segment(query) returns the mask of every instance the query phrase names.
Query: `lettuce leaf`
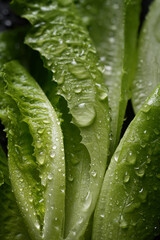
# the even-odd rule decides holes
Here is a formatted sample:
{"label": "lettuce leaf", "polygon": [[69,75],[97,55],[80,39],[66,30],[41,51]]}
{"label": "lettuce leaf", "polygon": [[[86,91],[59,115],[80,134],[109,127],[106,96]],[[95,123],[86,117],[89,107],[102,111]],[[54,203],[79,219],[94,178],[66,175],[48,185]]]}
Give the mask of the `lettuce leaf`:
{"label": "lettuce leaf", "polygon": [[[52,80],[57,82],[58,94],[66,100],[71,118],[67,135],[66,154],[69,163],[67,168],[68,176],[70,171],[73,173],[73,169],[76,168],[76,172],[72,189],[67,195],[68,196],[66,205],[71,208],[69,212],[67,209],[65,236],[68,239],[78,239],[84,232],[91,216],[94,210],[107,165],[107,160],[109,144],[110,120],[108,110],[108,102],[107,100],[108,92],[103,84],[102,68],[98,61],[96,50],[82,21],[72,1],[29,1],[25,2],[20,0],[14,0],[13,5],[15,10],[24,17],[28,19],[33,26],[26,38],[25,42],[32,48],[40,53],[46,68],[50,70],[53,74]],[[75,144],[78,149],[80,146],[79,153],[77,150],[76,155],[72,151]],[[77,163],[83,160],[83,164],[78,164],[74,167],[72,163],[72,159]],[[88,182],[87,193],[85,189],[82,197],[81,195],[85,186],[85,182]],[[73,129],[77,135],[77,137],[72,133]],[[75,201],[71,200],[73,195]],[[82,167],[84,172],[86,173],[82,173]],[[71,153],[73,154],[71,160]],[[72,207],[74,201],[74,206]]]}
{"label": "lettuce leaf", "polygon": [[139,23],[141,0],[130,1],[128,0],[103,0],[97,1],[85,0],[83,1],[76,1],[78,10],[81,14],[83,22],[87,25],[91,36],[94,42],[101,61],[104,67],[103,73],[105,85],[108,87],[109,91],[109,95],[108,95],[111,114],[111,128],[112,132],[111,157],[119,142],[120,136],[125,114],[127,103],[131,96],[131,86],[133,78],[134,67],[135,63],[137,39]]}
{"label": "lettuce leaf", "polygon": [[[16,201],[11,185],[9,177],[8,162],[7,157],[0,146],[0,172],[3,177],[3,184],[0,189],[0,208],[1,214],[0,223],[1,227],[0,230],[0,238],[6,240],[14,239],[17,240],[29,240],[30,238],[27,231],[22,217],[17,205]],[[15,30],[6,31],[0,34],[0,46],[1,50],[0,61],[0,70],[3,64],[8,61],[14,58],[20,58],[25,65],[26,63],[25,58],[26,48],[23,43],[24,39],[24,29],[19,28]],[[10,103],[10,99],[6,97],[5,93],[4,84],[0,76],[0,119],[3,119],[3,124],[7,119],[7,107]]]}
{"label": "lettuce leaf", "polygon": [[7,107],[8,122],[4,122],[6,128],[8,140],[9,164],[10,175],[13,188],[17,201],[32,238],[35,239],[59,239],[63,233],[64,215],[65,183],[65,177],[64,170],[65,166],[64,161],[64,157],[63,140],[58,120],[53,108],[43,92],[35,81],[17,61],[13,61],[5,64],[3,68],[3,79],[5,80],[6,88],[6,92],[13,100],[13,104],[8,106]]}
{"label": "lettuce leaf", "polygon": [[159,71],[160,57],[160,44],[159,23],[160,19],[159,14],[159,8],[160,2],[159,0],[155,0],[150,7],[150,11],[147,15],[142,27],[138,44],[138,54],[136,66],[136,71],[134,77],[132,88],[132,99],[133,107],[136,114],[140,109],[144,103],[146,99],[157,86],[159,83],[159,79],[160,75]]}
{"label": "lettuce leaf", "polygon": [[121,239],[126,240],[130,239],[135,240],[144,240],[151,239],[160,233],[160,225],[159,227],[160,217],[159,213],[160,209],[159,201],[160,195],[160,186],[159,182],[160,178],[159,157],[160,153],[160,84],[158,86],[147,100],[127,129],[111,160],[111,162],[105,176],[100,196],[100,197],[95,211],[92,240],[117,239]]}
{"label": "lettuce leaf", "polygon": [[8,240],[12,239],[19,240],[28,240],[30,239],[26,229],[22,218],[18,208],[16,202],[14,195],[12,191],[11,184],[9,178],[8,166],[8,162],[7,158],[0,145],[0,185],[3,184],[0,188],[0,212],[1,210],[0,224],[1,228],[0,229],[0,238],[4,240]]}

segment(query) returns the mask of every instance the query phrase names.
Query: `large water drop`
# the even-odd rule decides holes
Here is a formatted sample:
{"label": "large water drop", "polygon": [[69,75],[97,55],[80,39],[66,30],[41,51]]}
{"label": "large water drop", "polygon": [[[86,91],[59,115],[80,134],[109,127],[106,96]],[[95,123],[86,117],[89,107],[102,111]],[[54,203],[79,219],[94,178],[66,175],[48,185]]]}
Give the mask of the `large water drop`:
{"label": "large water drop", "polygon": [[82,127],[86,127],[92,124],[93,123],[96,116],[96,112],[94,107],[93,104],[89,103],[82,103],[78,105],[77,105],[73,108],[72,108],[71,112],[73,117],[73,121],[77,126]]}

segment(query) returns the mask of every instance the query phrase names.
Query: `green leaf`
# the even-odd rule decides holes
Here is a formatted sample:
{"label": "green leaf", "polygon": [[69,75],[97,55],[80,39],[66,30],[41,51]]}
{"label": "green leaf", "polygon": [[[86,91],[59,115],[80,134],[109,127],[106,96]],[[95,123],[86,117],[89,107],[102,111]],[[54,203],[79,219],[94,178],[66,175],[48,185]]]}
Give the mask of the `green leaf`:
{"label": "green leaf", "polygon": [[146,18],[141,31],[138,46],[138,53],[136,69],[132,88],[132,99],[133,107],[136,114],[138,112],[148,96],[150,95],[153,90],[159,83],[160,71],[159,73],[160,55],[160,13],[159,8],[160,2],[159,0],[155,0],[152,4]]}
{"label": "green leaf", "polygon": [[[22,117],[17,114],[10,108],[7,115],[12,119],[9,128],[7,132],[9,144],[9,166],[13,188],[16,197],[33,239],[59,239],[63,233],[64,211],[65,188],[64,157],[63,140],[59,123],[59,121],[53,108],[43,92],[35,81],[21,65],[15,60],[4,65],[3,69],[4,73],[4,79],[6,83],[6,93],[14,99],[22,115]],[[34,148],[34,157],[31,151],[31,143]],[[31,136],[29,136],[29,130],[33,139],[33,144],[32,141]],[[30,196],[28,200],[26,196]],[[27,126],[30,129],[27,131]],[[17,129],[18,124],[19,128]]]}
{"label": "green leaf", "polygon": [[[30,54],[30,52],[27,46],[24,45],[24,39],[26,28],[22,27],[24,28],[19,28],[12,30],[8,30],[1,33],[0,34],[0,47],[1,51],[0,58],[0,69],[2,68],[3,64],[14,59],[18,59],[26,66],[28,66],[27,59],[29,58]],[[7,117],[6,110],[6,108],[10,101],[10,99],[5,97],[4,89],[0,93],[1,96],[0,97],[1,98],[0,105],[0,118],[3,118],[3,121],[5,116]],[[3,82],[1,78],[0,83],[0,87],[2,90],[5,87]]]}
{"label": "green leaf", "polygon": [[0,230],[0,238],[4,240],[12,240],[10,239],[19,240],[31,240],[26,229],[23,219],[17,206],[15,198],[11,188],[11,186],[4,184],[4,185],[0,187],[0,209],[1,213],[0,222],[1,227]]}
{"label": "green leaf", "polygon": [[135,61],[135,56],[137,39],[137,35],[139,24],[140,10],[141,0],[130,1],[128,0],[107,0],[95,1],[86,0],[82,1],[79,1],[79,5],[77,7],[81,13],[84,23],[88,25],[90,34],[95,44],[101,61],[104,66],[103,77],[104,75],[104,81],[109,90],[109,104],[111,111],[111,128],[112,132],[111,155],[114,151],[119,141],[122,126],[124,119],[125,112],[128,100],[131,96],[130,90],[132,81]]}
{"label": "green leaf", "polygon": [[160,144],[160,84],[144,104],[128,128],[111,160],[111,162],[106,174],[99,200],[95,211],[93,231],[93,239],[104,240],[104,239],[143,240],[152,239],[154,235],[158,235],[160,233],[160,229],[159,225],[160,217],[159,213],[160,209],[159,201],[160,195],[160,170],[159,166]]}
{"label": "green leaf", "polygon": [[[90,190],[90,166],[91,162],[89,154],[85,146],[81,143],[82,137],[80,136],[80,132],[78,128],[71,122],[71,115],[68,114],[68,110],[65,101],[62,99],[60,102],[61,110],[62,108],[63,112],[62,118],[65,120],[62,123],[62,128],[64,136],[65,155],[66,161],[66,201],[65,210],[66,214],[65,221],[65,237],[67,237],[69,232],[72,227],[75,232],[76,236],[80,233],[77,232],[78,224],[81,224],[83,221],[83,219],[88,211],[87,206],[89,209],[92,200],[93,199],[89,198],[88,205],[86,199]],[[95,179],[97,174],[95,171]],[[79,228],[79,231],[83,230]]]}
{"label": "green leaf", "polygon": [[[53,81],[57,82],[58,86],[58,94],[65,98],[72,118],[71,120],[74,125],[71,124],[68,135],[74,137],[76,144],[76,148],[80,148],[80,153],[76,153],[75,159],[83,160],[81,164],[76,166],[75,183],[66,204],[73,210],[71,211],[70,216],[66,216],[66,228],[65,233],[67,239],[78,239],[84,232],[95,207],[98,196],[107,164],[107,159],[109,143],[109,118],[107,96],[108,92],[103,84],[102,69],[97,57],[96,50],[82,21],[78,14],[74,5],[69,1],[31,1],[27,2],[20,1],[14,1],[15,10],[22,12],[22,16],[27,18],[31,22],[33,26],[25,41],[28,45],[41,54],[44,64],[53,74]],[[78,180],[84,174],[84,180],[88,182],[88,188],[81,197],[79,194],[84,187],[84,183]],[[69,146],[65,150],[71,152],[74,140],[68,137],[66,142]],[[67,172],[73,172],[74,167],[69,163]],[[72,135],[72,129],[80,129],[75,131],[78,137]],[[71,208],[72,196],[74,196],[74,207]],[[84,172],[80,171],[81,176],[78,171],[83,167]],[[80,132],[81,139],[79,141],[79,132]],[[79,182],[79,189],[77,187]]]}
{"label": "green leaf", "polygon": [[26,230],[25,227],[23,220],[17,206],[15,198],[11,188],[10,179],[9,181],[8,163],[7,158],[0,145],[0,177],[2,176],[1,174],[3,174],[3,186],[0,186],[0,212],[1,210],[0,224],[1,228],[0,229],[0,238],[4,240],[8,240],[12,239],[19,240],[28,240],[30,239]]}
{"label": "green leaf", "polygon": [[[3,102],[1,105],[2,113],[1,118],[4,125],[8,140],[8,162],[11,182],[14,193],[16,200],[21,212],[22,216],[26,216],[24,218],[25,224],[30,233],[32,239],[40,240],[39,225],[39,219],[37,219],[37,215],[40,216],[38,211],[40,207],[37,202],[42,198],[39,193],[39,187],[37,183],[37,178],[38,174],[36,170],[36,166],[35,159],[32,155],[33,155],[33,147],[31,146],[32,140],[27,124],[22,121],[22,117],[14,101],[10,97],[5,94],[5,86],[2,77],[0,81],[3,85],[3,87],[1,83],[1,93],[3,92],[3,95],[1,94],[0,97],[3,97]],[[34,194],[34,204],[32,199]]]}
{"label": "green leaf", "polygon": [[14,59],[15,60],[16,59],[21,62],[22,65],[26,67],[31,74],[44,89],[45,86],[45,82],[47,82],[43,80],[51,77],[47,75],[51,75],[48,71],[48,70],[43,67],[43,63],[38,53],[34,51],[25,44],[24,43],[24,38],[26,33],[28,29],[28,25],[24,27],[16,28],[13,30],[7,30],[3,32],[0,33],[0,47],[1,51],[0,60],[0,68],[5,63]]}
{"label": "green leaf", "polygon": [[[18,209],[9,178],[8,161],[1,147],[0,148],[0,171],[3,175],[3,184],[0,190],[0,209],[1,213],[0,224],[1,228],[0,229],[0,239],[9,240],[13,239],[18,240],[29,240],[30,238],[26,230],[26,228],[21,215]],[[19,58],[24,59],[25,53],[25,48],[23,43],[24,37],[24,29],[15,29],[17,30],[7,31],[0,34],[0,47],[1,51],[0,60],[0,69],[4,63],[14,58]],[[7,108],[12,102],[10,98],[5,96],[5,85],[0,76],[0,117],[5,124],[8,118],[7,115]],[[25,63],[25,61],[22,62]]]}
{"label": "green leaf", "polygon": [[3,150],[0,144],[0,186],[4,184],[4,182],[9,183],[9,174],[8,170],[7,159]]}

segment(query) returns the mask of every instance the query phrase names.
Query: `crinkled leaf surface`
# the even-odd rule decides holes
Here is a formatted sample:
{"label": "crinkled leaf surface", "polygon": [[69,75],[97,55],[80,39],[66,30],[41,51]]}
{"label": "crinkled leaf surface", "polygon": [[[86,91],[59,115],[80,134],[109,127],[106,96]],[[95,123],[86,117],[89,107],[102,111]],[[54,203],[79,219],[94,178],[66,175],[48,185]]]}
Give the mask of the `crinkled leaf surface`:
{"label": "crinkled leaf surface", "polygon": [[0,187],[0,212],[1,210],[0,224],[1,228],[0,229],[0,239],[7,240],[13,239],[18,240],[28,240],[30,239],[26,230],[25,227],[23,220],[17,206],[15,198],[11,188],[10,179],[9,181],[8,163],[7,158],[0,145],[0,177],[2,172],[3,176],[3,186]]}
{"label": "crinkled leaf surface", "polygon": [[[29,240],[30,238],[26,230],[26,228],[20,212],[17,206],[16,200],[12,190],[11,184],[9,179],[8,166],[8,162],[4,152],[0,148],[0,154],[1,160],[0,167],[4,177],[4,183],[0,190],[0,208],[1,212],[0,225],[1,225],[0,232],[0,238],[5,240],[9,240],[13,239],[18,240]],[[25,59],[26,55],[26,48],[23,43],[24,37],[24,29],[15,29],[17,30],[7,31],[0,34],[0,46],[1,50],[0,63],[0,69],[5,62],[9,61],[14,58],[20,58],[25,65]],[[10,107],[14,109],[15,105],[10,97],[5,94],[5,84],[0,76],[0,118],[6,127],[6,131],[13,135],[12,129],[7,128],[9,127],[8,123],[11,119],[9,117],[8,112]],[[21,125],[18,121],[16,128]],[[13,113],[13,119],[17,117]],[[13,145],[17,141],[13,141]],[[33,152],[31,150],[31,155]],[[16,139],[16,134],[15,137]]]}
{"label": "crinkled leaf surface", "polygon": [[[45,66],[53,73],[53,80],[57,82],[58,86],[58,94],[64,97],[66,101],[72,118],[72,122],[78,127],[82,138],[81,141],[82,147],[79,154],[76,154],[75,158],[85,158],[90,164],[85,173],[89,186],[86,196],[75,197],[75,206],[72,213],[72,220],[66,222],[67,226],[66,235],[66,239],[78,239],[84,233],[90,217],[94,209],[102,182],[107,163],[108,148],[109,142],[109,122],[107,96],[108,93],[103,84],[101,66],[98,62],[95,48],[72,2],[70,1],[26,1],[18,1],[13,1],[15,10],[30,21],[33,26],[26,39],[26,43],[35,50],[39,51],[44,61]],[[74,142],[70,139],[71,149]],[[79,182],[79,175],[75,181]],[[76,191],[76,184],[72,190]],[[78,172],[79,165],[76,171]]]}
{"label": "crinkled leaf surface", "polygon": [[160,226],[159,228],[160,217],[159,213],[160,209],[159,201],[160,195],[160,170],[159,166],[160,144],[160,85],[159,85],[148,100],[144,104],[128,128],[111,160],[111,162],[106,174],[99,200],[95,211],[93,231],[93,239],[105,239],[142,240],[153,239],[153,236],[160,234]]}
{"label": "crinkled leaf surface", "polygon": [[[60,239],[63,234],[64,208],[65,191],[64,158],[63,140],[58,120],[53,108],[43,92],[35,81],[19,63],[15,61],[13,61],[4,65],[3,70],[4,74],[3,75],[6,85],[6,92],[17,104],[18,109],[10,107],[7,113],[11,121],[9,121],[7,131],[9,146],[9,168],[14,192],[23,215],[30,231],[31,237],[34,239]],[[20,110],[19,114],[16,113]]]}
{"label": "crinkled leaf surface", "polygon": [[132,101],[135,113],[137,113],[138,112],[148,96],[150,95],[154,88],[158,85],[160,77],[159,64],[160,66],[160,26],[159,28],[160,20],[160,14],[159,10],[160,2],[159,0],[155,0],[152,4],[150,8],[150,10],[146,18],[140,34],[138,49],[138,54],[136,70],[133,83],[132,96]]}
{"label": "crinkled leaf surface", "polygon": [[[25,66],[26,64],[25,58],[27,57],[26,52],[27,54],[26,48],[24,45],[24,37],[25,33],[24,28],[17,28],[19,29],[5,31],[1,33],[0,34],[0,47],[1,51],[0,58],[0,69],[2,68],[3,64],[13,59],[20,59],[23,63]],[[7,116],[5,113],[6,108],[5,108],[7,105],[7,101],[11,101],[10,100],[9,98],[5,98],[5,95],[4,90],[1,90],[0,94],[1,99],[0,104],[0,118],[3,118],[4,120],[5,114],[7,118]],[[4,84],[2,80],[1,79],[0,84],[1,89],[5,88],[4,87]]]}
{"label": "crinkled leaf surface", "polygon": [[105,0],[97,1],[86,0],[78,2],[77,7],[81,13],[83,22],[88,25],[90,34],[95,44],[101,61],[104,66],[103,74],[105,83],[109,90],[109,102],[111,114],[111,127],[112,133],[111,154],[113,153],[119,141],[122,126],[124,119],[125,112],[128,100],[130,97],[130,89],[132,80],[135,61],[135,56],[137,39],[137,35],[139,24],[140,10],[141,0],[127,1],[129,0]]}
{"label": "crinkled leaf surface", "polygon": [[[85,146],[81,142],[82,138],[78,129],[75,125],[71,123],[71,115],[68,114],[67,107],[65,102],[61,100],[61,107],[63,111],[63,115],[62,116],[64,120],[62,126],[64,137],[64,144],[66,151],[65,156],[66,154],[66,213],[65,232],[65,236],[67,236],[72,226],[74,226],[73,232],[74,230],[76,234],[80,234],[76,232],[77,230],[78,224],[81,224],[86,213],[88,207],[90,206],[92,200],[90,197],[87,202],[86,199],[90,191],[89,187],[90,179],[90,157],[88,152]],[[75,225],[75,218],[79,218],[78,219]],[[94,172],[96,177],[97,172]]]}
{"label": "crinkled leaf surface", "polygon": [[[8,162],[11,181],[12,187],[14,191],[14,194],[22,215],[25,216],[25,224],[30,233],[32,239],[40,239],[39,226],[39,222],[36,215],[40,216],[39,211],[40,206],[37,207],[37,203],[41,198],[39,193],[36,179],[38,175],[36,169],[35,158],[31,155],[33,155],[32,139],[27,125],[22,121],[22,117],[14,101],[10,97],[5,94],[5,85],[1,76],[0,83],[1,94],[0,96],[3,100],[1,106],[0,113],[2,113],[1,118],[4,125],[8,140]],[[35,208],[33,206],[33,202],[32,197],[34,194],[34,202]],[[25,180],[24,177],[24,173],[25,171]],[[32,209],[36,208],[36,211]]]}

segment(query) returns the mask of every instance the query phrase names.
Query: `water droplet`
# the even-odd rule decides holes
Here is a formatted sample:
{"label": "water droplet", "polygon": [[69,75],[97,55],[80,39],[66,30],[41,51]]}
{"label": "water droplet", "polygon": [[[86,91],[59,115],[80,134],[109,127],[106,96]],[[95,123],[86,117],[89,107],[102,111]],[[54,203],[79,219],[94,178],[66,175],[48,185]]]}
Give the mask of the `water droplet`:
{"label": "water droplet", "polygon": [[156,176],[159,180],[160,178],[160,174],[157,174]]}
{"label": "water droplet", "polygon": [[4,184],[4,175],[2,171],[0,171],[0,186]]}
{"label": "water droplet", "polygon": [[88,70],[82,65],[80,64],[70,64],[69,67],[70,72],[79,79],[82,80],[86,79],[90,79],[91,77]]}
{"label": "water droplet", "polygon": [[40,152],[40,153],[37,160],[41,166],[42,165],[43,165],[45,160],[43,152]]}
{"label": "water droplet", "polygon": [[96,84],[97,92],[98,92],[98,96],[101,101],[104,101],[107,97],[108,99],[108,89],[100,84]]}
{"label": "water droplet", "polygon": [[41,175],[40,176],[41,180],[41,184],[45,187],[47,182],[47,178]]}
{"label": "water droplet", "polygon": [[74,179],[72,175],[70,173],[68,176],[68,181],[72,182]]}
{"label": "water droplet", "polygon": [[82,89],[79,87],[78,86],[75,90],[75,94],[76,93],[78,94],[82,92]]}
{"label": "water droplet", "polygon": [[80,218],[77,223],[77,225],[82,223],[83,222],[83,218]]}
{"label": "water droplet", "polygon": [[117,30],[117,26],[116,25],[112,25],[110,26],[111,30],[116,31]]}
{"label": "water droplet", "polygon": [[45,119],[44,118],[43,123],[47,124],[48,122],[49,124],[49,120]]}
{"label": "water droplet", "polygon": [[88,103],[82,103],[78,105],[71,109],[71,113],[73,117],[73,120],[76,125],[80,127],[86,127],[92,124],[93,123],[96,116],[96,112],[94,106],[92,104]]}
{"label": "water droplet", "polygon": [[79,156],[76,156],[76,155],[72,153],[71,156],[71,161],[73,165],[75,165],[79,163],[80,161],[81,160],[77,157]]}
{"label": "water droplet", "polygon": [[101,62],[105,62],[106,60],[106,56],[101,56],[100,59]]}
{"label": "water droplet", "polygon": [[147,191],[142,188],[139,192],[139,198],[140,198],[142,202],[146,202],[148,192],[147,194]]}
{"label": "water droplet", "polygon": [[127,222],[123,219],[123,216],[121,216],[121,218],[120,227],[124,229],[128,227],[128,226]]}
{"label": "water droplet", "polygon": [[53,158],[55,157],[55,152],[51,152],[50,157]]}
{"label": "water droplet", "polygon": [[15,240],[22,240],[24,238],[23,234],[19,233],[18,235],[17,233]]}
{"label": "water droplet", "polygon": [[105,74],[107,75],[111,75],[112,73],[112,66],[108,65],[109,66],[105,66]]}
{"label": "water droplet", "polygon": [[139,202],[133,202],[133,201],[129,203],[125,206],[124,212],[126,213],[130,213],[134,211],[136,210],[134,209],[138,209],[140,207],[141,203]]}
{"label": "water droplet", "polygon": [[143,140],[144,139],[146,141],[148,141],[150,136],[147,130],[144,130]]}
{"label": "water droplet", "polygon": [[83,207],[83,211],[87,211],[91,205],[92,201],[92,195],[90,191],[88,191],[86,198],[85,198]]}
{"label": "water droplet", "polygon": [[142,109],[142,111],[146,113],[150,111],[151,107],[151,106],[147,104],[146,103]]}
{"label": "water droplet", "polygon": [[60,192],[65,193],[65,190],[63,189],[60,190],[62,191]]}
{"label": "water droplet", "polygon": [[53,175],[51,174],[52,173],[48,174],[48,179],[51,180],[53,179]]}
{"label": "water droplet", "polygon": [[95,172],[94,169],[91,173],[92,176],[95,177],[97,176],[96,170]]}
{"label": "water droplet", "polygon": [[39,128],[38,131],[39,134],[42,134],[44,132],[44,128]]}
{"label": "water droplet", "polygon": [[35,224],[35,226],[39,231],[40,229],[40,225],[37,221]]}
{"label": "water droplet", "polygon": [[101,92],[99,96],[99,98],[102,102],[103,101],[108,98],[108,93],[106,92]]}
{"label": "water droplet", "polygon": [[99,133],[96,135],[98,140],[100,140],[101,137]]}
{"label": "water droplet", "polygon": [[147,144],[146,143],[146,142],[142,143],[141,142],[141,147],[144,148],[145,148]]}
{"label": "water droplet", "polygon": [[114,43],[115,42],[115,38],[111,37],[108,39],[110,43]]}
{"label": "water droplet", "polygon": [[66,88],[64,84],[62,87],[62,91],[65,93],[66,92]]}
{"label": "water droplet", "polygon": [[9,131],[8,131],[10,135],[12,135],[13,137],[14,134],[12,130],[13,129],[9,129]]}
{"label": "water droplet", "polygon": [[136,154],[132,153],[134,152],[129,151],[127,159],[128,162],[133,165],[134,164],[136,163]]}
{"label": "water droplet", "polygon": [[42,146],[42,142],[41,141],[37,141],[36,144],[37,148],[41,148]]}
{"label": "water droplet", "polygon": [[119,5],[116,3],[114,4],[113,5],[113,9],[117,9],[115,10],[119,9]]}
{"label": "water droplet", "polygon": [[31,202],[33,202],[33,198],[30,197],[29,200]]}
{"label": "water droplet", "polygon": [[151,163],[151,157],[150,159],[147,155],[147,161],[146,159],[147,164]]}
{"label": "water droplet", "polygon": [[83,24],[84,22],[84,25],[88,26],[90,22],[90,17],[88,16],[83,16],[82,18]]}
{"label": "water droplet", "polygon": [[59,0],[59,2],[62,6],[66,6],[72,3],[72,0]]}
{"label": "water droplet", "polygon": [[118,152],[115,152],[114,157],[114,159],[117,163],[120,153],[120,151],[116,151]]}
{"label": "water droplet", "polygon": [[124,178],[124,183],[125,183],[129,182],[130,178],[130,174],[129,176],[128,172],[126,172]]}
{"label": "water droplet", "polygon": [[157,129],[154,129],[154,133],[157,135],[159,135],[160,133],[159,129],[155,128]]}
{"label": "water droplet", "polygon": [[4,23],[6,27],[11,27],[12,25],[12,24],[11,20],[7,19],[7,21],[6,19]]}
{"label": "water droplet", "polygon": [[63,84],[64,80],[64,76],[62,74],[61,76],[57,78],[57,81],[58,85],[59,85]]}
{"label": "water droplet", "polygon": [[153,187],[154,191],[157,191],[158,188],[155,186]]}
{"label": "water droplet", "polygon": [[135,172],[137,176],[142,177],[143,177],[145,173],[145,169],[141,168],[135,168]]}

